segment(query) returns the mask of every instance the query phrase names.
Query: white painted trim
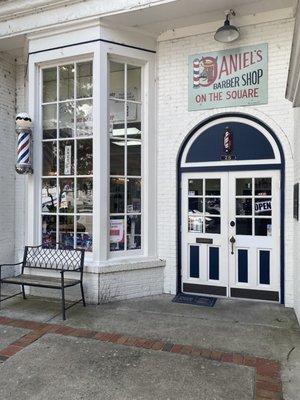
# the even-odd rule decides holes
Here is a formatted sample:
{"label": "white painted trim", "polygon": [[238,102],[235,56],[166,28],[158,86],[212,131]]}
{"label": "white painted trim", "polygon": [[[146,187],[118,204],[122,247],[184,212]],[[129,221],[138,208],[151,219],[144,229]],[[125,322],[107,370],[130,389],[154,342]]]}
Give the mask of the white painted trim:
{"label": "white painted trim", "polygon": [[[224,116],[217,119],[206,124],[199,129],[196,134],[194,134],[186,145],[183,153],[182,158],[181,167],[193,167],[216,166],[244,165],[267,164],[281,164],[280,154],[278,148],[274,139],[267,130],[257,123],[253,121],[240,117],[228,117]],[[266,160],[236,160],[228,161],[206,162],[201,162],[189,163],[185,162],[188,153],[193,144],[202,133],[208,129],[220,123],[229,123],[232,122],[237,122],[241,123],[246,124],[253,127],[262,133],[266,138],[271,145],[276,159]]]}
{"label": "white painted trim", "polygon": [[[219,27],[223,25],[224,19],[218,21],[178,28],[164,32],[158,36],[158,42],[166,41],[197,35],[215,32]],[[235,18],[235,23],[239,28],[244,26],[255,25],[285,19],[290,19],[294,17],[294,11],[292,7],[290,7],[264,12]]]}

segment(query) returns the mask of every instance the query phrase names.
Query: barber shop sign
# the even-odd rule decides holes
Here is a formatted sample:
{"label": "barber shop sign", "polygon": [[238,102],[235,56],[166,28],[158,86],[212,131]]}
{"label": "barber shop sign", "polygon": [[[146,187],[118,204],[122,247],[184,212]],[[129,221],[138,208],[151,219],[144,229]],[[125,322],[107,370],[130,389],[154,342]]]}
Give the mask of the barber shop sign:
{"label": "barber shop sign", "polygon": [[189,103],[188,107],[189,111],[226,107],[265,104],[268,102],[268,44],[260,44],[252,46],[232,49],[216,52],[202,53],[189,56],[189,90],[188,99]]}

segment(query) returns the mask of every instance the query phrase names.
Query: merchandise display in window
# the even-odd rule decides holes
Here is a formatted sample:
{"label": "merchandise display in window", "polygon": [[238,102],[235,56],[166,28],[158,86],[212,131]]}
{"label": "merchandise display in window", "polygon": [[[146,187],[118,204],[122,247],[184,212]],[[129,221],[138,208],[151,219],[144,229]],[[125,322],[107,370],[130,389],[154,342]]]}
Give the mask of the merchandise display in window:
{"label": "merchandise display in window", "polygon": [[82,248],[92,252],[93,227],[92,225],[93,199],[93,90],[92,61],[84,61],[42,69],[42,103],[41,107],[43,136],[42,173],[42,186],[41,190],[42,202],[42,242],[49,247],[55,247],[57,242],[61,243],[67,248]]}
{"label": "merchandise display in window", "polygon": [[141,67],[110,61],[110,96],[108,104],[109,110],[109,133],[110,155],[110,248],[111,252],[142,249],[142,174],[141,165],[142,141]]}

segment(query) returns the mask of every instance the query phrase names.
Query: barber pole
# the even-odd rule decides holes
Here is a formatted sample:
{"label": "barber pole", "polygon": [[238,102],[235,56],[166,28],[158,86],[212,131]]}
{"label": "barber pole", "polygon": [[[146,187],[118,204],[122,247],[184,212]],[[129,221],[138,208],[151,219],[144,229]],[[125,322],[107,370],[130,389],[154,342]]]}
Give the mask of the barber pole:
{"label": "barber pole", "polygon": [[232,151],[233,143],[233,137],[232,133],[229,129],[228,127],[225,128],[224,141],[224,150],[226,154],[230,153]]}
{"label": "barber pole", "polygon": [[197,57],[193,62],[193,86],[195,87],[199,87],[200,85],[200,61]]}
{"label": "barber pole", "polygon": [[32,173],[31,156],[31,123],[32,125],[31,118],[25,113],[21,113],[16,116],[16,131],[18,135],[17,142],[17,161],[15,169],[17,173],[22,174],[27,174]]}

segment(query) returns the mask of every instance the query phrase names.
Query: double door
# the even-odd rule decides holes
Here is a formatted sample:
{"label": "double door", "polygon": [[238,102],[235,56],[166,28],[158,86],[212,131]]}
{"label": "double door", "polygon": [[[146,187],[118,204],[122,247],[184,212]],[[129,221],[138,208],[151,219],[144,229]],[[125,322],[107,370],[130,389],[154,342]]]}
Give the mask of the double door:
{"label": "double door", "polygon": [[188,293],[239,298],[279,301],[280,289],[280,176],[278,171],[239,171],[233,172],[188,173],[182,175],[181,243],[182,291]]}

